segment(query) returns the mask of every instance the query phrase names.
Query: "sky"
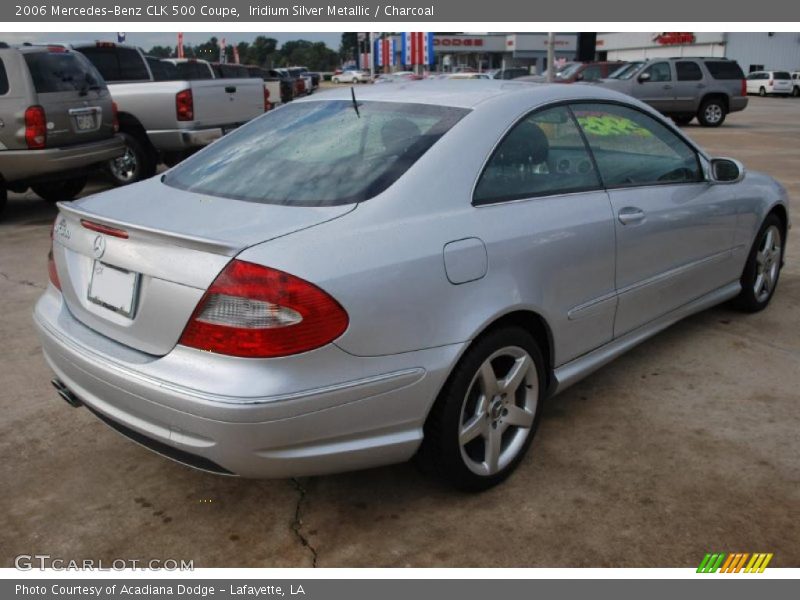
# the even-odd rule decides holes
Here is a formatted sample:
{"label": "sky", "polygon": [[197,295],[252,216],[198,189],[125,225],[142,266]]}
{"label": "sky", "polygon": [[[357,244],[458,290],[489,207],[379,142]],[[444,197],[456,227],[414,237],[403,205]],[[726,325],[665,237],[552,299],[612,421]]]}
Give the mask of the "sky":
{"label": "sky", "polygon": [[[264,35],[278,40],[279,45],[290,40],[306,39],[313,42],[322,41],[333,50],[338,51],[341,38],[341,32],[221,32],[217,33],[203,32],[184,32],[184,45],[193,45],[207,41],[210,37],[215,36],[219,39],[225,38],[228,44],[235,44],[241,41],[252,41],[257,35]],[[111,41],[117,41],[117,32],[73,32],[27,33],[23,32],[7,33],[0,32],[0,40],[10,44],[26,42],[81,42],[98,40]],[[177,32],[127,32],[126,43],[139,46],[146,50],[156,45],[173,46],[177,45]]]}

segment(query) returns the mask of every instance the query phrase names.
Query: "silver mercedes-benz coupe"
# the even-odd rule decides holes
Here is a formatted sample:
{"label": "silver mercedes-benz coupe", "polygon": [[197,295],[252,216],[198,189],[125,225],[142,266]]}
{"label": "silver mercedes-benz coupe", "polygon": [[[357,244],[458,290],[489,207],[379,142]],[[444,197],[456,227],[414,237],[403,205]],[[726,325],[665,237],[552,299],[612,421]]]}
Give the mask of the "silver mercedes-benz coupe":
{"label": "silver mercedes-benz coupe", "polygon": [[730,159],[710,157],[667,120],[637,100],[595,87],[471,81],[421,81],[319,94],[263,115],[156,178],[59,206],[49,263],[51,284],[35,306],[35,319],[59,395],[75,406],[84,406],[120,433],[165,456],[206,471],[252,477],[302,476],[371,467],[412,459],[462,489],[484,489],[505,479],[521,461],[535,433],[543,401],[677,320],[727,300],[750,312],[766,308],[777,285],[789,221],[787,195],[781,184]]}

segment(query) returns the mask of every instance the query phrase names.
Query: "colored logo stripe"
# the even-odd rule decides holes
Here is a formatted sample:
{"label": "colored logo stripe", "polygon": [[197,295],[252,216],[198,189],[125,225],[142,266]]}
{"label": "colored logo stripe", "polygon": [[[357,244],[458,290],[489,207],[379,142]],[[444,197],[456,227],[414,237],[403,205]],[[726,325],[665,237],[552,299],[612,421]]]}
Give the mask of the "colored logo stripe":
{"label": "colored logo stripe", "polygon": [[773,557],[774,553],[733,553],[729,554],[723,553],[706,553],[696,572],[701,573],[711,573],[719,571],[721,573],[738,573],[743,571],[745,573],[763,573]]}

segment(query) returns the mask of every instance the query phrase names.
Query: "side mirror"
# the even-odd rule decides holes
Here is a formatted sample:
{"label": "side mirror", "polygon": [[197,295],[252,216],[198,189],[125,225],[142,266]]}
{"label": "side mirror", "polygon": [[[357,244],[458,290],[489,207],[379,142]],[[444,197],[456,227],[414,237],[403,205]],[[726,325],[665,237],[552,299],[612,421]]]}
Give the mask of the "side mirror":
{"label": "side mirror", "polygon": [[711,176],[713,181],[719,183],[739,183],[744,177],[745,173],[745,169],[741,162],[730,158],[712,158],[710,164]]}
{"label": "side mirror", "polygon": [[651,74],[647,72],[643,73],[638,76],[638,81],[641,83],[647,82],[651,80]]}

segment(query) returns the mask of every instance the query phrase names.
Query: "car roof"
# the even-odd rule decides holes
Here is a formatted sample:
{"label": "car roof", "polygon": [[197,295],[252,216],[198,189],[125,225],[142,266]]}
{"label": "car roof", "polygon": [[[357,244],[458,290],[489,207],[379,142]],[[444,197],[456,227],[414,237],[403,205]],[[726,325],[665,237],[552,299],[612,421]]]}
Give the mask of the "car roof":
{"label": "car roof", "polygon": [[[485,79],[427,79],[418,81],[410,81],[390,86],[361,86],[354,88],[356,99],[360,101],[365,100],[436,105],[471,109],[501,96],[516,95],[529,97],[530,104],[536,104],[572,100],[616,100],[638,105],[636,101],[626,95],[594,85],[571,85],[508,81]],[[346,87],[328,91],[295,101],[300,102],[331,100],[351,100],[351,87]]]}

